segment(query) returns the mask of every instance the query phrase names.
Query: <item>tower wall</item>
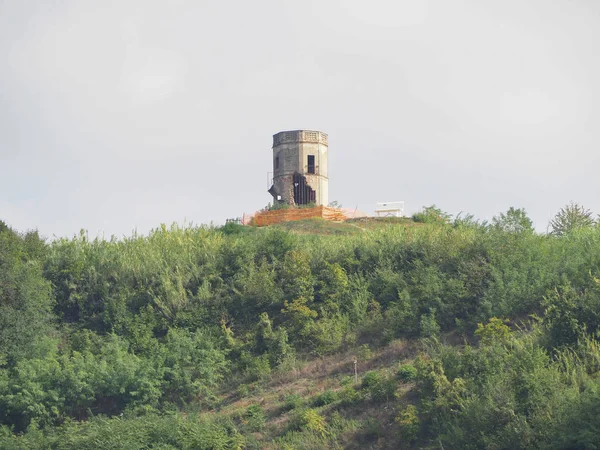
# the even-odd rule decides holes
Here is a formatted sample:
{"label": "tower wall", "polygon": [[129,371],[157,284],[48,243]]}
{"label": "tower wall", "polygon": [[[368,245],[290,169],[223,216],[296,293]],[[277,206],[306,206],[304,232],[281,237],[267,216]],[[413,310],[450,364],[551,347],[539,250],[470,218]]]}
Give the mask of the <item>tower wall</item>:
{"label": "tower wall", "polygon": [[312,203],[319,205],[328,205],[328,135],[319,131],[303,130],[279,132],[273,136],[273,185],[269,191],[273,196],[275,200],[296,205]]}

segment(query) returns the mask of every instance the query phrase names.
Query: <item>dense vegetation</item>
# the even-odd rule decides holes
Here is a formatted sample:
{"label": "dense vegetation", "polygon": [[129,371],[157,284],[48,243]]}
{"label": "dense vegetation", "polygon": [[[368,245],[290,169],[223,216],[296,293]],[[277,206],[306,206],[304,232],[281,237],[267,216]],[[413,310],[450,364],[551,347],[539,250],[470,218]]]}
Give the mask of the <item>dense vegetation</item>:
{"label": "dense vegetation", "polygon": [[[332,233],[315,234],[277,227],[261,229],[229,224],[223,227],[161,227],[144,236],[107,240],[89,238],[84,234],[47,243],[36,232],[18,233],[0,221],[0,449],[88,449],[385,448],[600,448],[600,238],[600,230],[587,210],[571,203],[554,218],[552,234],[537,234],[523,210],[511,208],[487,225],[468,216],[452,219],[435,207],[427,208],[410,222],[347,223]],[[325,384],[295,392],[302,377],[317,379],[317,367],[328,378]],[[316,230],[328,228],[316,220]]]}

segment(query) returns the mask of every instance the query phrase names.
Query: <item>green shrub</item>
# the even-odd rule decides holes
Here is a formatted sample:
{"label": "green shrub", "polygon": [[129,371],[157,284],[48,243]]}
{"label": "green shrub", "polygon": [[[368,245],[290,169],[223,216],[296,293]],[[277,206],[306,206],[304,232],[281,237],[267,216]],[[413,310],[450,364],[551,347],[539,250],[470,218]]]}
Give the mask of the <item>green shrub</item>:
{"label": "green shrub", "polygon": [[511,337],[510,328],[505,324],[508,320],[503,320],[495,317],[491,317],[486,325],[479,323],[477,324],[477,328],[474,333],[480,340],[481,344],[483,345],[504,344],[508,342]]}
{"label": "green shrub", "polygon": [[288,411],[302,407],[304,404],[304,398],[297,394],[290,394],[284,397],[284,409]]}
{"label": "green shrub", "polygon": [[237,389],[237,392],[240,398],[246,397],[250,395],[250,389],[248,385],[246,384],[240,384]]}
{"label": "green shrub", "polygon": [[321,416],[315,409],[303,409],[305,410],[300,410],[292,420],[292,424],[299,429],[311,432],[324,437],[327,432],[327,424],[323,416]]}
{"label": "green shrub", "polygon": [[402,381],[407,383],[415,380],[418,372],[416,368],[411,364],[402,364],[399,368],[397,374],[397,378]]}
{"label": "green shrub", "polygon": [[378,384],[370,388],[369,392],[372,399],[377,402],[389,401],[394,399],[395,394],[397,386],[396,381],[392,378],[383,378]]}
{"label": "green shrub", "polygon": [[229,221],[224,225],[217,229],[225,235],[238,235],[243,233],[247,233],[252,231],[251,227],[247,227],[239,223],[233,221]]}
{"label": "green shrub", "polygon": [[449,222],[451,218],[449,214],[436,207],[436,205],[432,205],[428,207],[424,206],[422,212],[420,212],[413,214],[412,218],[414,222],[432,224],[445,224]]}
{"label": "green shrub", "polygon": [[323,406],[328,405],[337,401],[338,399],[338,394],[335,392],[331,390],[326,390],[318,396],[316,398],[314,402],[315,407],[316,406]]}
{"label": "green shrub", "polygon": [[266,421],[262,407],[259,405],[255,404],[248,407],[246,411],[244,416],[244,420],[245,424],[249,431],[256,432],[261,431],[264,427]]}
{"label": "green shrub", "polygon": [[440,327],[436,319],[435,314],[435,309],[432,309],[430,313],[421,315],[420,322],[420,336],[427,338],[434,337],[438,336],[440,331]]}
{"label": "green shrub", "polygon": [[381,376],[379,372],[375,371],[369,371],[363,375],[361,382],[361,387],[364,388],[369,388],[374,386],[378,384],[381,380]]}
{"label": "green shrub", "polygon": [[364,398],[361,392],[356,390],[352,385],[347,385],[339,392],[338,397],[342,405],[350,405],[359,402]]}
{"label": "green shrub", "polygon": [[271,373],[271,366],[269,360],[268,354],[264,354],[259,356],[254,356],[247,352],[243,352],[241,358],[241,363],[245,366],[244,373],[249,380],[256,381],[260,381],[269,377]]}
{"label": "green shrub", "polygon": [[339,382],[341,387],[342,385],[343,387],[347,386],[351,386],[354,385],[355,381],[355,377],[353,376],[345,376],[341,378]]}
{"label": "green shrub", "polygon": [[388,401],[394,398],[396,387],[396,383],[394,379],[381,374],[381,372],[371,371],[366,373],[363,377],[361,386],[369,395],[371,399],[377,402]]}
{"label": "green shrub", "polygon": [[398,414],[395,420],[399,427],[399,434],[403,442],[409,444],[414,441],[418,434],[420,426],[420,420],[417,414],[417,408],[413,405],[409,405]]}

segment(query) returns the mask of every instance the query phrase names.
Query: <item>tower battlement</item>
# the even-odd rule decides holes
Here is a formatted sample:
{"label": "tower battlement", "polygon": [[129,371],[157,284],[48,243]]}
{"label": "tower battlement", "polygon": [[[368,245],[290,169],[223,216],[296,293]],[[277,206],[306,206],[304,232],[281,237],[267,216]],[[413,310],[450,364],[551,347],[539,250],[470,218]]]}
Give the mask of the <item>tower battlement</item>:
{"label": "tower battlement", "polygon": [[303,130],[294,130],[292,131],[283,131],[273,135],[273,147],[285,143],[295,142],[299,143],[303,142],[312,143],[321,143],[328,146],[328,134],[319,131]]}

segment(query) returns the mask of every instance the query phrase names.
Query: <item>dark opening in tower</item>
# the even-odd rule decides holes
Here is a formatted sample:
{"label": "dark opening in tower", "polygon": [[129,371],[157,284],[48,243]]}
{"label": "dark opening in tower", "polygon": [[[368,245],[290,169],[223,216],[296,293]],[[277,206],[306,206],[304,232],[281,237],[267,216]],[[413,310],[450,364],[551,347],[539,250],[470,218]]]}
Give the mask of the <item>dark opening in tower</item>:
{"label": "dark opening in tower", "polygon": [[305,177],[296,171],[293,176],[294,192],[294,203],[297,205],[304,205],[312,203],[316,203],[316,192],[308,184]]}
{"label": "dark opening in tower", "polygon": [[307,166],[307,173],[311,174],[315,174],[315,156],[313,155],[308,155]]}

